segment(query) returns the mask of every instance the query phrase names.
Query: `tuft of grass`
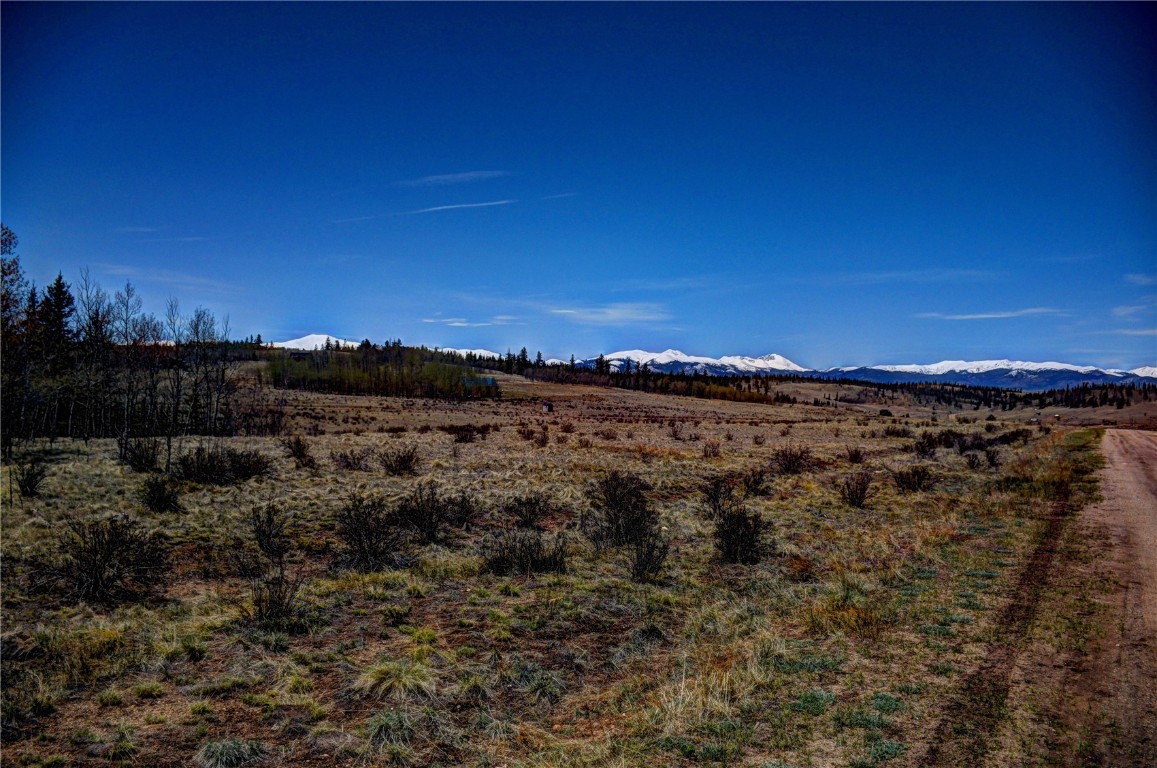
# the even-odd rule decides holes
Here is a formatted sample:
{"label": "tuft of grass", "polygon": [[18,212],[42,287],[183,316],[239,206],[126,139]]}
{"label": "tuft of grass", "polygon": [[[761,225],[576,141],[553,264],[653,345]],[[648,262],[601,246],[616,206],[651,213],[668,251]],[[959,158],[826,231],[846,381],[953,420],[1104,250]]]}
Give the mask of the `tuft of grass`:
{"label": "tuft of grass", "polygon": [[821,689],[813,689],[802,694],[788,705],[794,711],[816,716],[823,714],[831,704],[835,702],[835,695]]}
{"label": "tuft of grass", "polygon": [[417,446],[411,445],[391,450],[385,449],[378,453],[378,461],[387,473],[395,476],[412,475],[416,474],[420,463],[420,454]]}
{"label": "tuft of grass", "polygon": [[198,768],[235,768],[260,759],[268,755],[268,750],[261,742],[241,739],[231,739],[224,741],[207,741],[198,751],[194,759]]}
{"label": "tuft of grass", "polygon": [[432,697],[437,689],[433,671],[423,664],[415,662],[386,660],[373,665],[365,670],[354,684],[354,690],[380,698],[392,698],[396,700],[405,700],[417,697]]}
{"label": "tuft of grass", "polygon": [[34,456],[28,459],[18,459],[14,461],[12,469],[12,476],[15,480],[21,496],[25,498],[34,498],[40,496],[43,484],[48,474],[48,465],[40,456]]}
{"label": "tuft of grass", "polygon": [[871,494],[871,475],[867,472],[857,472],[843,478],[836,487],[842,502],[856,509],[864,509]]}

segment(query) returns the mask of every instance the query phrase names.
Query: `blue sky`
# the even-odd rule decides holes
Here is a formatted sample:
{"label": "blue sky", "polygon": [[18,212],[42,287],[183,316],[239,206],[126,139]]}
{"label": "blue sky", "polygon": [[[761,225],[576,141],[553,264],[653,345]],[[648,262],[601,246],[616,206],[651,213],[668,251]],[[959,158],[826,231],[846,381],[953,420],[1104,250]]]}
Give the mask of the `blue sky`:
{"label": "blue sky", "polygon": [[527,348],[560,357],[637,348],[716,355],[780,353],[807,367],[1005,357],[1125,367],[1157,364],[1157,59],[1152,5],[437,4],[4,4],[2,8],[2,216],[19,237],[24,269],[42,285],[61,271],[74,282],[84,266],[109,290],[130,279],[158,315],[169,295],[229,317],[234,335],[286,339],[312,332],[458,347]]}

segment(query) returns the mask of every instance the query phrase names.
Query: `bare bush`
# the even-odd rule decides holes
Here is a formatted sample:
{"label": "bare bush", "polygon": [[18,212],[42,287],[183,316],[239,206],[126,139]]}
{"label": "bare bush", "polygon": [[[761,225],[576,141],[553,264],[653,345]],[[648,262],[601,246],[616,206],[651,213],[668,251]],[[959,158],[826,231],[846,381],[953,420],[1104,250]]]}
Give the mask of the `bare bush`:
{"label": "bare bush", "polygon": [[651,506],[647,495],[652,487],[637,475],[617,470],[613,470],[587,487],[587,497],[596,513],[589,521],[589,535],[597,547],[607,544],[616,546],[633,544],[657,527],[657,513]]}
{"label": "bare bush", "polygon": [[118,460],[136,472],[149,472],[154,471],[158,468],[162,447],[160,440],[153,438],[133,438],[117,437]]}
{"label": "bare bush", "polygon": [[197,447],[193,452],[182,455],[177,460],[172,474],[181,479],[197,483],[223,486],[237,484],[258,476],[268,475],[272,467],[271,461],[258,451]]}
{"label": "bare bush", "polygon": [[379,462],[387,473],[394,476],[415,475],[420,464],[420,455],[417,446],[410,445],[393,450],[387,449],[382,450],[378,455]]}
{"label": "bare bush", "polygon": [[863,463],[866,457],[866,453],[863,448],[856,446],[846,446],[845,451],[846,457],[849,463],[854,464],[859,464]]}
{"label": "bare bush", "polygon": [[566,542],[564,537],[546,537],[540,531],[524,530],[506,531],[496,537],[490,537],[483,541],[481,549],[487,571],[501,575],[527,574],[541,572],[566,573]]}
{"label": "bare bush", "polygon": [[540,492],[534,492],[511,499],[502,506],[502,513],[513,518],[519,528],[542,530],[542,521],[554,512],[554,507],[550,499],[544,494]]}
{"label": "bare bush", "polygon": [[137,497],[148,510],[156,514],[168,512],[176,513],[182,511],[179,492],[169,479],[161,475],[151,475],[145,479],[137,493]]}
{"label": "bare bush", "polygon": [[283,440],[281,444],[289,458],[293,458],[296,469],[316,469],[318,465],[316,458],[313,456],[308,442],[301,435],[293,435]]}
{"label": "bare bush", "polygon": [[670,543],[655,530],[650,530],[635,541],[632,547],[631,571],[633,580],[642,583],[650,582],[656,580],[661,572],[670,550]]}
{"label": "bare bush", "polygon": [[766,523],[758,513],[751,510],[741,501],[733,497],[725,497],[715,502],[714,509],[710,511],[715,521],[714,532],[715,543],[721,562],[729,563],[755,564],[764,556],[767,544],[765,539]]}
{"label": "bare bush", "polygon": [[890,472],[897,488],[902,491],[913,492],[930,490],[933,486],[935,481],[931,468],[926,465],[913,465]]}
{"label": "bare bush", "polygon": [[169,544],[161,534],[145,531],[138,522],[122,514],[103,519],[86,521],[73,518],[64,522],[62,537],[57,546],[57,558],[45,568],[45,575],[73,598],[106,603],[136,598],[152,591],[162,584],[167,571]]}
{"label": "bare bush", "polygon": [[14,461],[11,472],[19,490],[21,496],[25,498],[34,498],[39,496],[44,482],[48,474],[48,465],[40,456],[34,456],[28,459],[18,459]]}
{"label": "bare bush", "polygon": [[771,460],[773,466],[778,473],[787,475],[794,474],[799,474],[808,470],[814,465],[814,459],[810,447],[803,445],[789,445],[778,448],[773,452]]}
{"label": "bare bush", "polygon": [[871,474],[867,472],[856,472],[845,477],[839,482],[837,489],[841,500],[846,504],[858,509],[864,508],[871,494]]}
{"label": "bare bush", "polygon": [[761,497],[769,495],[771,491],[769,480],[769,470],[764,466],[756,466],[748,469],[740,476],[741,483],[747,496],[754,497]]}
{"label": "bare bush", "polygon": [[369,572],[395,567],[401,564],[401,537],[391,522],[385,500],[380,497],[373,497],[358,494],[353,496],[336,515],[337,534],[345,546],[339,558],[340,562],[357,570]]}
{"label": "bare bush", "polygon": [[369,472],[371,468],[371,461],[374,453],[371,448],[365,447],[360,449],[355,449],[332,451],[330,457],[336,468],[341,470]]}

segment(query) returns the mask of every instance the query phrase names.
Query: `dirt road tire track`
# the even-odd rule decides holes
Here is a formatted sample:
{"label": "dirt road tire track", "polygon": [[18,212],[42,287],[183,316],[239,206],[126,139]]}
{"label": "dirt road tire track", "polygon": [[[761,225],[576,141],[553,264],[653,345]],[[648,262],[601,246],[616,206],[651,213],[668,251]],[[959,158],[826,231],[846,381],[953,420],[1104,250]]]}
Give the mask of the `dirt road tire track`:
{"label": "dirt road tire track", "polygon": [[[957,695],[949,702],[930,746],[918,766],[974,766],[984,764],[1008,705],[1010,685],[1023,685],[1027,670],[1030,684],[1052,685],[1051,698],[1068,702],[1069,709],[1057,718],[1078,723],[1088,742],[1079,756],[1054,755],[1048,762],[1060,765],[1157,766],[1157,433],[1109,429],[1101,445],[1107,463],[1101,473],[1101,502],[1074,513],[1065,503],[1053,506],[1044,534],[1014,588],[1012,599],[998,620],[1003,634],[980,667],[964,680]],[[1056,560],[1058,546],[1069,525],[1079,526],[1072,535],[1097,534],[1105,561],[1119,585],[1103,640],[1087,655],[1062,666],[1057,659],[1032,658],[1025,642],[1040,606],[1042,591],[1063,570],[1066,578],[1080,577],[1080,565]],[[1060,678],[1045,683],[1031,672],[1045,667],[1064,668]],[[1108,717],[1092,717],[1094,711]]]}

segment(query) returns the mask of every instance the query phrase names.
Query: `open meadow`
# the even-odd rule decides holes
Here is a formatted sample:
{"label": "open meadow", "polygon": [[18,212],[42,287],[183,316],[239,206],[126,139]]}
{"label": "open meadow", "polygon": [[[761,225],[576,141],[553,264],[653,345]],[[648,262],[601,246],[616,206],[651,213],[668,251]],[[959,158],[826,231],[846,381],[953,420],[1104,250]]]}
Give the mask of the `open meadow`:
{"label": "open meadow", "polygon": [[501,378],[502,399],[458,402],[280,392],[287,420],[281,437],[180,438],[169,476],[150,470],[156,446],[140,442],[138,471],[119,462],[115,440],[36,442],[23,454],[43,457],[45,473],[27,497],[17,486],[36,465],[7,463],[3,489],[3,763],[22,766],[453,765],[489,766],[740,765],[763,766],[1085,765],[1095,757],[1118,765],[1143,764],[1144,749],[1121,734],[1112,703],[1093,701],[1073,716],[1046,717],[1059,704],[1029,678],[1008,682],[1024,646],[1041,657],[1095,655],[1117,610],[1106,573],[1056,586],[1054,560],[1089,552],[1068,521],[1096,497],[1101,429],[1036,423],[1032,411],[952,410],[906,399],[874,401],[871,389],[826,383],[794,384],[800,405],[746,404]]}

